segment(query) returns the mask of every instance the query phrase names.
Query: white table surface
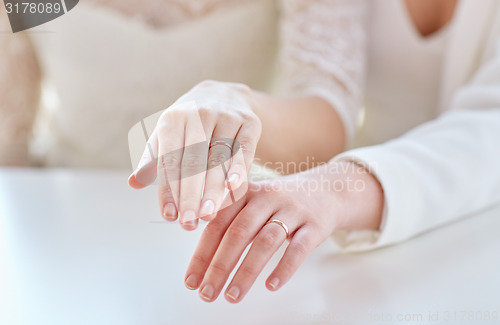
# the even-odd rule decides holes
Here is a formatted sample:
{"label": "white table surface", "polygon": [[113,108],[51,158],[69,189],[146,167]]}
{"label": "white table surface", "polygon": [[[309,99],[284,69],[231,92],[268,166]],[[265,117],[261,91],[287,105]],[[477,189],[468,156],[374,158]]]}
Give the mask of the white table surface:
{"label": "white table surface", "polygon": [[[126,172],[16,169],[0,169],[0,324],[254,324],[377,324],[384,323],[441,324],[466,324],[500,311],[500,208],[493,209],[422,235],[403,244],[366,253],[350,254],[337,254],[332,242],[328,241],[314,251],[291,281],[277,293],[267,291],[263,282],[278,259],[274,258],[241,304],[233,305],[221,297],[214,303],[205,303],[193,292],[186,289],[183,283],[184,272],[201,231],[185,232],[178,225],[162,222],[157,208],[155,187],[139,191],[128,189]],[[500,323],[492,320],[483,323]]]}

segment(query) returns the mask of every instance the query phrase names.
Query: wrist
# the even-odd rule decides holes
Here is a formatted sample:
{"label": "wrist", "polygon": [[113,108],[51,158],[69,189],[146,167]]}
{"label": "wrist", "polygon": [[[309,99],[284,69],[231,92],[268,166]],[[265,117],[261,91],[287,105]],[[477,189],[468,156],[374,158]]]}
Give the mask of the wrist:
{"label": "wrist", "polygon": [[320,177],[321,183],[328,184],[328,199],[335,203],[335,207],[340,213],[335,216],[336,220],[336,229],[351,230],[360,230],[364,229],[373,230],[379,229],[382,217],[384,201],[384,195],[382,187],[377,178],[366,168],[356,163],[348,161],[342,161],[338,162],[332,162],[310,170],[305,172],[309,177]]}
{"label": "wrist", "polygon": [[347,161],[345,162],[337,162],[342,168],[342,175],[343,179],[351,179],[352,186],[342,193],[345,205],[343,223],[339,225],[339,229],[353,230],[366,229],[374,230],[379,229],[382,217],[384,202],[384,195],[382,187],[377,178],[371,173],[369,169],[357,163]]}

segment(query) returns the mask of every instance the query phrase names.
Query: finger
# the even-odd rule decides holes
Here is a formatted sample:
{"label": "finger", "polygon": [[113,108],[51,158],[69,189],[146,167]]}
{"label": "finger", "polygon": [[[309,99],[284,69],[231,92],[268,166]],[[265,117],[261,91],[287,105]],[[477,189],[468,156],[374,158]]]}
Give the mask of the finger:
{"label": "finger", "polygon": [[180,166],[182,159],[184,140],[184,132],[185,126],[184,117],[180,114],[167,114],[168,110],[162,116],[157,126],[158,148],[159,155],[157,167],[159,205],[163,216],[168,220],[175,220],[178,214],[179,200]]}
{"label": "finger", "polygon": [[[174,196],[168,180],[167,174],[165,169],[161,167],[162,175],[158,178],[160,178],[158,185],[158,201],[160,205],[161,215],[168,221],[174,221],[177,219],[178,215],[177,209]],[[155,177],[158,169],[158,159],[155,159],[156,165],[151,170],[155,172]],[[158,152],[158,143],[157,132],[155,131],[153,135],[156,139],[156,152]],[[162,156],[162,167],[165,163],[165,156]],[[177,149],[178,152],[182,149]],[[176,154],[179,156],[180,152]]]}
{"label": "finger", "polygon": [[177,220],[178,216],[178,212],[172,190],[168,181],[158,186],[158,200],[160,203],[161,212],[164,219],[171,222]]}
{"label": "finger", "polygon": [[[219,211],[235,204],[243,198],[248,194],[249,186],[250,184],[246,180],[241,186],[234,190],[225,189],[224,194],[224,198],[218,210]],[[201,219],[207,221],[211,221],[217,214],[216,212],[215,215],[202,216]]]}
{"label": "finger", "polygon": [[224,185],[226,177],[226,172],[229,166],[231,157],[231,149],[224,145],[212,145],[209,151],[206,176],[204,191],[203,195],[202,204],[200,211],[200,217],[206,220],[211,220],[216,212],[220,209],[224,198],[226,189]]}
{"label": "finger", "polygon": [[248,173],[255,156],[256,147],[259,139],[260,131],[260,126],[255,123],[244,123],[241,127],[236,136],[233,146],[233,156],[230,168],[228,172],[228,182],[232,190],[234,190],[239,187],[242,183],[246,181]]}
{"label": "finger", "polygon": [[238,213],[246,204],[246,196],[233,205],[218,212],[216,218],[211,221],[205,228],[200,239],[186,271],[185,284],[188,289],[194,290],[198,288],[213,257],[228,227]]}
{"label": "finger", "polygon": [[[200,205],[206,176],[206,170],[208,155],[208,145],[207,136],[199,114],[194,110],[186,113],[187,118],[185,132],[185,140],[181,166],[180,192],[179,207],[182,227],[187,230],[192,230],[196,228],[196,223],[199,216]],[[213,127],[207,126],[207,129],[213,130]]]}
{"label": "finger", "polygon": [[269,290],[276,291],[286,283],[292,276],[310,253],[319,243],[318,236],[314,235],[319,232],[312,228],[305,226],[303,226],[296,231],[291,240],[282,258],[275,269],[268,278],[266,282],[266,285]]}
{"label": "finger", "polygon": [[226,188],[225,183],[227,172],[231,165],[232,148],[235,137],[241,125],[227,118],[222,118],[217,122],[210,141],[210,146],[204,192],[202,202],[202,207],[200,211],[200,216],[211,216],[221,207]]}
{"label": "finger", "polygon": [[212,301],[216,299],[245,249],[254,238],[262,226],[273,212],[270,203],[264,200],[248,203],[238,215],[228,228],[222,239],[218,248],[207,270],[200,287],[200,297],[206,301]]}
{"label": "finger", "polygon": [[139,162],[137,167],[128,180],[130,186],[135,189],[140,189],[145,187],[153,183],[157,176],[158,148],[158,140],[156,131],[154,131],[148,140],[143,154]]}
{"label": "finger", "polygon": [[[276,223],[267,223],[260,231],[256,237],[248,253],[240,266],[234,276],[226,291],[225,295],[227,300],[234,303],[241,301],[247,293],[265,266],[271,258],[286,240],[287,234],[283,227]],[[276,219],[285,223],[291,232],[295,231],[298,226],[298,219],[293,217],[290,213],[284,213],[280,211],[269,219],[272,220]]]}

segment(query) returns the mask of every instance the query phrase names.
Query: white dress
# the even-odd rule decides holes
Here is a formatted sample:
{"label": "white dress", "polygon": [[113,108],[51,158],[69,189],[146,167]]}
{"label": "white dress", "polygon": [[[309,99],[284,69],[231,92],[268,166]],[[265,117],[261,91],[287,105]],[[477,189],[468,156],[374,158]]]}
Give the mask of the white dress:
{"label": "white dress", "polygon": [[[478,70],[468,85],[455,95],[450,111],[437,119],[440,114],[439,82],[443,69],[443,56],[453,24],[428,38],[420,37],[409,18],[402,0],[285,0],[281,2],[282,16],[280,37],[278,92],[294,94],[314,94],[330,102],[343,120],[352,149],[338,156],[333,160],[352,160],[368,166],[382,184],[385,194],[384,216],[380,232],[336,232],[332,237],[344,249],[367,249],[393,243],[500,202],[500,175],[495,174],[500,156],[496,141],[500,136],[500,99],[495,90],[500,78],[498,58]],[[275,84],[276,13],[273,1],[200,1],[194,3],[212,2],[217,9],[163,29],[153,28],[110,11],[83,2],[68,14],[40,28],[49,32],[31,34],[45,75],[58,96],[40,115],[37,137],[46,144],[45,165],[128,167],[127,130],[140,119],[164,108],[195,83],[207,78],[242,82],[267,91]]]}
{"label": "white dress", "polygon": [[[418,234],[500,203],[500,152],[498,142],[500,135],[500,5],[498,1],[487,1],[479,5],[473,1],[464,0],[459,2],[454,19],[450,25],[428,38],[419,37],[402,0],[364,0],[302,1],[287,2],[288,12],[283,49],[287,86],[296,92],[315,94],[329,101],[343,119],[352,149],[334,157],[332,161],[354,161],[367,167],[381,183],[385,199],[383,217],[380,229],[376,231],[335,231],[331,238],[344,250],[364,250],[400,242]],[[450,47],[465,38],[456,31],[465,32],[481,37],[460,45],[465,54],[450,56]],[[454,76],[455,91],[450,94],[450,84],[443,83],[450,75]],[[484,19],[480,25],[476,19]]]}
{"label": "white dress", "polygon": [[[100,5],[83,1],[74,9],[64,16],[38,28],[31,34],[46,80],[48,95],[47,105],[41,108],[35,136],[44,166],[53,166],[131,168],[130,156],[128,152],[127,135],[130,128],[141,119],[166,108],[184,93],[201,81],[211,79],[242,82],[258,89],[268,90],[273,79],[277,44],[277,9],[274,2],[266,0],[192,1],[185,4],[174,0],[157,1],[164,4],[156,10],[170,12],[166,22],[159,19],[165,25],[152,26],[138,16],[133,18]],[[141,3],[129,3],[133,8],[140,9]],[[178,21],[169,21],[170,16]]]}

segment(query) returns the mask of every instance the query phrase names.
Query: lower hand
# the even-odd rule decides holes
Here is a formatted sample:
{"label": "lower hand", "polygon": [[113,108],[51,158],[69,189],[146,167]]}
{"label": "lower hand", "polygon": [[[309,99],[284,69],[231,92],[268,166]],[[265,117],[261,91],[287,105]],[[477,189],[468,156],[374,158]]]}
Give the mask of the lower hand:
{"label": "lower hand", "polygon": [[[253,242],[251,247],[224,294],[229,302],[240,302],[272,256],[286,240],[290,242],[281,260],[266,281],[267,289],[276,291],[288,281],[311,251],[320,244],[336,229],[378,229],[383,203],[383,195],[378,181],[369,173],[359,173],[363,168],[352,163],[335,163],[327,166],[345,166],[330,172],[324,166],[302,173],[264,182],[250,184],[246,196],[235,204],[219,212],[216,218],[206,226],[197,248],[187,269],[185,283],[188,288],[194,290],[199,289],[201,298],[206,301],[211,302],[217,298],[244,251],[247,246]],[[352,182],[365,185],[357,193]],[[323,187],[328,181],[330,186]],[[270,220],[280,221],[267,223]],[[321,179],[326,178],[327,182]]]}

